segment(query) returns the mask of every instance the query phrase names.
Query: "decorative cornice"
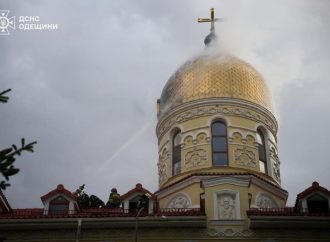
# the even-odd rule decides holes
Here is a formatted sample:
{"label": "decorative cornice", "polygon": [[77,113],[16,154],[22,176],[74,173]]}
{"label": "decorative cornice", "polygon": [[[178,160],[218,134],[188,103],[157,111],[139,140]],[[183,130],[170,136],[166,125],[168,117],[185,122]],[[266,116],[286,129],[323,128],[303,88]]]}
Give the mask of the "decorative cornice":
{"label": "decorative cornice", "polygon": [[278,126],[276,119],[273,114],[266,109],[254,103],[238,99],[222,98],[211,98],[209,99],[203,99],[189,102],[181,105],[175,108],[159,119],[156,129],[156,133],[159,139],[160,138],[175,124],[194,118],[201,116],[209,116],[217,114],[221,114],[227,116],[238,116],[257,121],[263,123],[273,134],[276,137]]}
{"label": "decorative cornice", "polygon": [[219,176],[221,177],[207,178],[201,179],[202,185],[204,187],[209,187],[226,184],[237,185],[237,186],[248,187],[251,179],[251,176],[241,176],[237,177],[233,176]]}
{"label": "decorative cornice", "polygon": [[[269,181],[259,175],[256,174],[251,172],[219,172],[201,171],[199,172],[195,172],[190,174],[175,182],[161,188],[153,194],[155,194],[159,198],[159,194],[163,194],[163,192],[169,191],[169,194],[173,192],[175,190],[172,188],[176,188],[176,191],[180,189],[181,184],[186,184],[182,182],[184,182],[188,179],[187,183],[189,183],[189,181],[193,179],[197,179],[196,181],[200,182],[201,179],[206,178],[222,176],[250,176],[252,177],[251,182],[254,181],[254,184],[258,184],[263,187],[263,185],[267,184],[267,188],[272,192],[274,190],[278,191],[283,194],[286,194],[286,198],[288,194],[288,192],[287,191],[279,187],[276,184]],[[260,183],[256,182],[260,179]]]}
{"label": "decorative cornice", "polygon": [[288,192],[287,191],[280,188],[272,185],[262,180],[252,176],[251,183],[254,184],[275,195],[282,198],[283,199],[287,200],[288,196]]}
{"label": "decorative cornice", "polygon": [[196,183],[200,183],[200,177],[193,176],[186,179],[179,183],[175,184],[169,188],[167,190],[166,188],[158,191],[154,194],[156,195],[158,199],[161,198],[165,197],[169,195],[185,188],[191,185]]}

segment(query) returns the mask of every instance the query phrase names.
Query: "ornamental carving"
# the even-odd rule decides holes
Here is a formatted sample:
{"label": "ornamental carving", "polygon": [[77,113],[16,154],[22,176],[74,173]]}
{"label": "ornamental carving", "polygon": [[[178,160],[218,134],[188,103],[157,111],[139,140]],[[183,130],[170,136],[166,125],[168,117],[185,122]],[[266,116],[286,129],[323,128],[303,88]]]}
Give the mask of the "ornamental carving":
{"label": "ornamental carving", "polygon": [[185,137],[184,140],[184,145],[188,146],[192,145],[193,141],[193,137],[189,135]]}
{"label": "ornamental carving", "polygon": [[227,227],[221,226],[220,228],[218,227],[209,229],[206,231],[206,235],[212,237],[220,237],[224,238],[233,237],[240,237],[244,238],[247,237],[253,237],[255,232],[250,231],[252,230],[245,229],[238,227],[239,228],[233,227]]}
{"label": "ornamental carving", "polygon": [[254,152],[250,150],[245,147],[241,148],[239,148],[235,150],[234,151],[234,158],[237,163],[238,164],[244,166],[252,167],[256,167],[257,163],[256,160],[256,156]]}
{"label": "ornamental carving", "polygon": [[207,159],[207,154],[206,150],[202,149],[200,149],[194,148],[194,150],[187,152],[185,156],[185,165],[187,168],[200,166],[204,165]]}
{"label": "ornamental carving", "polygon": [[275,148],[276,147],[272,147],[270,151],[271,155],[271,156],[273,160],[272,166],[273,172],[274,175],[276,180],[280,181],[280,163],[277,151]]}
{"label": "ornamental carving", "polygon": [[255,145],[255,138],[251,135],[247,135],[246,138],[246,144],[253,146]]}
{"label": "ornamental carving", "polygon": [[169,153],[167,149],[165,148],[164,148],[159,157],[158,168],[159,181],[159,185],[163,183],[167,175],[167,161],[169,157]]}
{"label": "ornamental carving", "polygon": [[191,203],[187,196],[183,194],[178,194],[170,200],[167,207],[170,208],[187,208],[191,207]]}
{"label": "ornamental carving", "polygon": [[199,133],[197,136],[197,142],[198,144],[203,143],[207,142],[206,141],[207,136],[206,133],[202,132],[203,133]]}
{"label": "ornamental carving", "polygon": [[242,134],[238,132],[234,132],[232,135],[232,142],[237,143],[241,143],[242,141]]}
{"label": "ornamental carving", "polygon": [[235,202],[235,195],[227,193],[223,193],[225,194],[221,194],[218,200],[218,204],[219,218],[222,219],[236,219]]}
{"label": "ornamental carving", "polygon": [[261,194],[257,196],[256,201],[256,206],[259,208],[277,208],[277,206],[273,199],[268,196],[269,195],[263,194]]}
{"label": "ornamental carving", "polygon": [[263,123],[273,134],[275,137],[276,135],[277,127],[273,120],[266,117],[251,109],[234,106],[229,106],[210,105],[202,108],[191,109],[185,112],[183,112],[160,124],[157,130],[157,135],[161,138],[173,124],[177,124],[197,117],[214,115],[215,114],[221,114],[237,116],[243,117],[254,121]]}

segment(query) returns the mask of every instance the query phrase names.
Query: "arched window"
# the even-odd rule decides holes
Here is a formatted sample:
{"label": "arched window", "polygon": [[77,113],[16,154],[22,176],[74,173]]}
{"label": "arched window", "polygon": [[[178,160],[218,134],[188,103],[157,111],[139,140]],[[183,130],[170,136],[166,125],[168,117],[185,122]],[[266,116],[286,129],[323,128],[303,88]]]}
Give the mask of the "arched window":
{"label": "arched window", "polygon": [[59,196],[54,199],[50,201],[49,209],[49,213],[52,214],[67,214],[69,209],[69,201],[63,197],[61,196]]}
{"label": "arched window", "polygon": [[221,166],[228,165],[228,158],[227,137],[227,128],[225,123],[220,121],[217,121],[212,124],[211,130],[212,134],[212,153],[213,165],[216,166]]}
{"label": "arched window", "polygon": [[259,163],[260,171],[266,174],[268,174],[267,169],[266,149],[265,143],[265,139],[262,131],[258,129],[257,132],[257,139],[258,147],[259,159]]}
{"label": "arched window", "polygon": [[180,173],[181,171],[181,138],[181,133],[179,130],[178,133],[177,131],[173,137],[172,145],[173,143],[172,150],[172,169],[173,175],[176,175]]}

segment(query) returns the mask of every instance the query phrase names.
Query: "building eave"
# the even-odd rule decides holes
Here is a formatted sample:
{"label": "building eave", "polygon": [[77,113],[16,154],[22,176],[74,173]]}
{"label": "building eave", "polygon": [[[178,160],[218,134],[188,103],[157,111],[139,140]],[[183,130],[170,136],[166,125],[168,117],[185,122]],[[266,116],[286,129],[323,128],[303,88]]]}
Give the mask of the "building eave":
{"label": "building eave", "polygon": [[[51,229],[60,229],[77,228],[78,222],[81,221],[81,226],[85,228],[134,228],[137,220],[134,216],[129,218],[67,218],[45,219],[12,219],[0,220],[0,231],[15,230],[31,230],[38,229],[36,230]],[[206,228],[207,222],[206,216],[184,216],[168,217],[164,216],[162,217],[142,217],[138,218],[139,227],[150,228],[166,228],[170,227],[177,228]]]}
{"label": "building eave", "polygon": [[330,229],[330,217],[322,217],[292,216],[249,216],[249,228],[252,229]]}

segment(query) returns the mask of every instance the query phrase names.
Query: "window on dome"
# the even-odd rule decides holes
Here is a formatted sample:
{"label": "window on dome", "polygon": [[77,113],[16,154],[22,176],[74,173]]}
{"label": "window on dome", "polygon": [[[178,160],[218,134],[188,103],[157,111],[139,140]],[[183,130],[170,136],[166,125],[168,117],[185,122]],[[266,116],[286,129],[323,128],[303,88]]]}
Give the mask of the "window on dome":
{"label": "window on dome", "polygon": [[173,136],[172,157],[172,163],[173,175],[176,175],[180,173],[181,171],[181,136],[181,132],[179,131]]}
{"label": "window on dome", "polygon": [[69,201],[63,197],[61,196],[59,196],[57,197],[51,201],[50,200],[49,210],[49,214],[67,214],[69,210]]}
{"label": "window on dome", "polygon": [[257,139],[258,147],[259,159],[259,163],[260,171],[263,173],[268,174],[267,169],[266,149],[264,136],[262,132],[258,129],[257,132]]}
{"label": "window on dome", "polygon": [[213,123],[211,128],[212,136],[212,153],[213,165],[216,166],[221,166],[228,165],[228,158],[227,137],[227,128],[224,122],[218,121]]}

